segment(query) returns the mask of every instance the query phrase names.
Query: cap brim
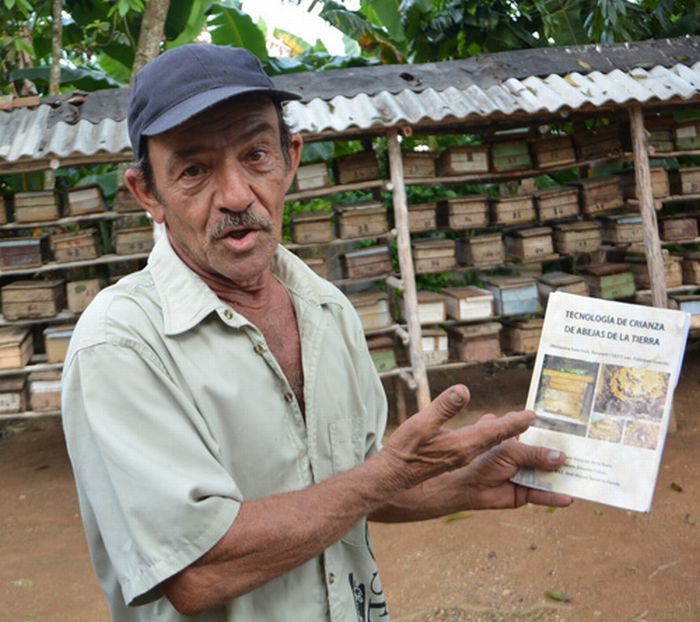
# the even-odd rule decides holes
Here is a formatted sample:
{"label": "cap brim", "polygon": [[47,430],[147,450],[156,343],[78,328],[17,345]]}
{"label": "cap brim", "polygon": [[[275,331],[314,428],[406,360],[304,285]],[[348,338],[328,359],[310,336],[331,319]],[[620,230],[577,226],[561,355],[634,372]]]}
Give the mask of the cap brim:
{"label": "cap brim", "polygon": [[199,93],[177,104],[166,111],[141,130],[141,136],[154,136],[165,132],[178,126],[207,109],[225,100],[242,95],[258,93],[266,95],[278,101],[297,100],[301,99],[300,95],[286,91],[259,87],[240,87],[226,86]]}

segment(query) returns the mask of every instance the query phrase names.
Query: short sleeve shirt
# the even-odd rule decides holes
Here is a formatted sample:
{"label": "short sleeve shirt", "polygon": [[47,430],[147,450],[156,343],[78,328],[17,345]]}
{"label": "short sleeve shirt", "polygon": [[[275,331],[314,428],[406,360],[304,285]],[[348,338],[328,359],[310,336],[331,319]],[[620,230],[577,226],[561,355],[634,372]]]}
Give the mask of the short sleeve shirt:
{"label": "short sleeve shirt", "polygon": [[379,450],[387,415],[384,392],[368,352],[358,316],[344,295],[280,246],[273,260],[273,274],[287,287],[295,307],[301,340],[304,381],[305,419],[290,386],[259,330],[215,295],[177,256],[163,235],[156,245],[145,268],[101,292],[77,322],[64,367],[62,407],[66,440],[74,471],[91,557],[115,621],[157,621],[198,620],[207,622],[317,620],[333,621],[389,620],[364,519],[320,556],[242,596],[196,617],[182,618],[159,591],[160,583],[204,555],[231,528],[243,501],[303,489],[357,465]]}

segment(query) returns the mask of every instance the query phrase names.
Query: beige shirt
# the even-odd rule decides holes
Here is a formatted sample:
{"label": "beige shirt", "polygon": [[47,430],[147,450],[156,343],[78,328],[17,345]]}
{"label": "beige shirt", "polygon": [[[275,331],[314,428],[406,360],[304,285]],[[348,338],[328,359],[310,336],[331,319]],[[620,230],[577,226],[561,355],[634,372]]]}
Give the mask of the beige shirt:
{"label": "beige shirt", "polygon": [[[295,307],[301,339],[306,422],[293,393],[261,332],[217,297],[175,254],[165,236],[161,236],[145,268],[101,292],[82,316],[73,336],[64,368],[62,409],[67,444],[74,470],[91,557],[115,621],[185,621],[159,592],[159,584],[206,553],[232,525],[243,501],[305,488],[356,465],[379,450],[386,419],[385,395],[369,355],[359,319],[349,302],[335,287],[320,278],[281,246],[273,259],[273,273],[288,288]],[[363,519],[345,537],[316,558],[247,594],[191,619],[212,622],[389,620]]]}

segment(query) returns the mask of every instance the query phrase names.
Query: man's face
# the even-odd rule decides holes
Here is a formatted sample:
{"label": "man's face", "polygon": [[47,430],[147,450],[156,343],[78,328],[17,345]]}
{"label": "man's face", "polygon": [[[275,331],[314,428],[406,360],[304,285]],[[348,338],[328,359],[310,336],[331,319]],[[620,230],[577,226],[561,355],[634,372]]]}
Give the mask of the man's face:
{"label": "man's face", "polygon": [[[255,96],[231,100],[214,107],[171,131],[148,138],[149,155],[158,196],[146,192],[140,199],[157,222],[164,222],[173,247],[195,271],[217,278],[223,277],[238,286],[254,285],[268,267],[280,239],[285,194],[297,169],[301,151],[301,138],[297,135],[292,137],[290,147],[290,165],[286,163],[281,147],[279,121],[273,104],[267,97]],[[136,195],[143,194],[145,186],[137,183]]]}

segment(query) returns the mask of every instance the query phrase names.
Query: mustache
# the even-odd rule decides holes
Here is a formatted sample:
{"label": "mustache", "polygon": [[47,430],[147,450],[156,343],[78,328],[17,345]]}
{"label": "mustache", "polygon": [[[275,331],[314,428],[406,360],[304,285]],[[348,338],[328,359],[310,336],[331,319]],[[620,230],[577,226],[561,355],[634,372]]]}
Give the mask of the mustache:
{"label": "mustache", "polygon": [[270,232],[274,231],[274,225],[271,220],[263,217],[255,216],[250,207],[240,212],[226,212],[223,218],[215,224],[210,232],[210,239],[215,240],[223,237],[228,229],[234,228],[239,229],[239,228],[254,227]]}

